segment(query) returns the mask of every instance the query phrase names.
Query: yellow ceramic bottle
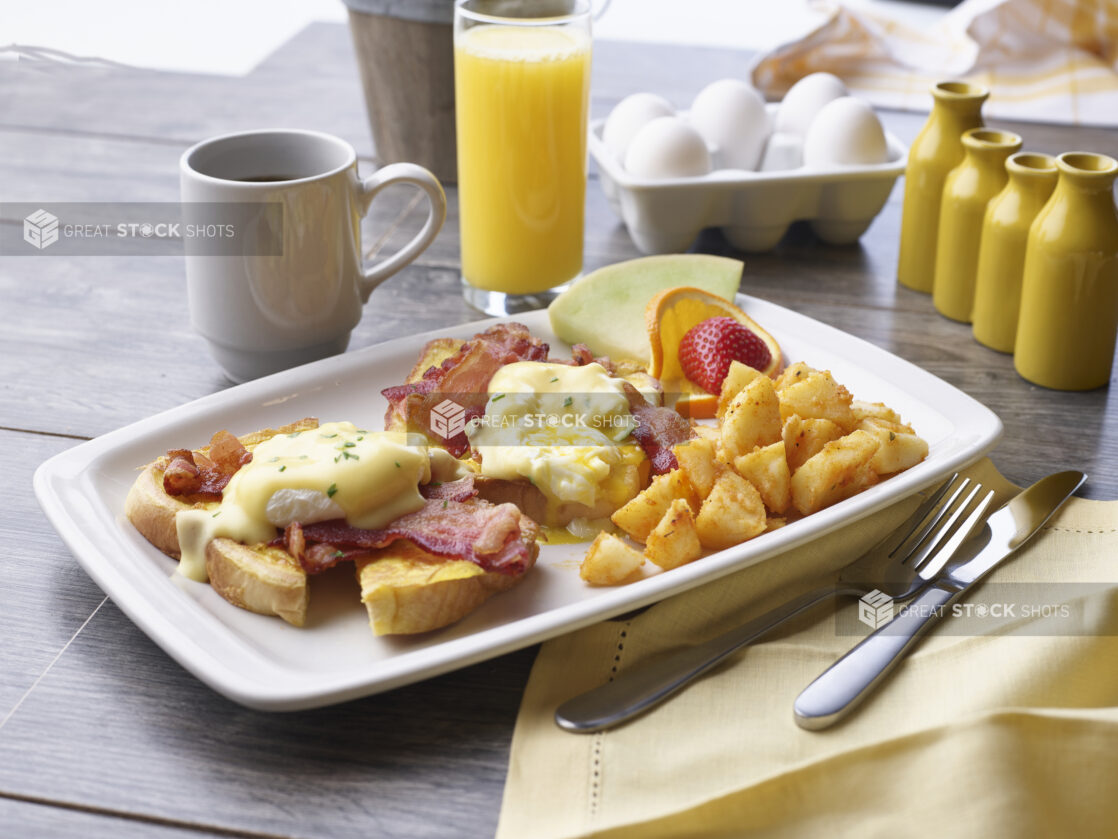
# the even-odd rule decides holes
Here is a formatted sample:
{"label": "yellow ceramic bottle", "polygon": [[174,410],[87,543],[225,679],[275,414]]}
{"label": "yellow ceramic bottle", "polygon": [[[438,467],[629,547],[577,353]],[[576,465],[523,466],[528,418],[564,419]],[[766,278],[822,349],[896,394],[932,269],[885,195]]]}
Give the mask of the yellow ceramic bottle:
{"label": "yellow ceramic bottle", "polygon": [[964,154],[961,137],[966,130],[984,125],[980,111],[989,92],[983,87],[963,82],[952,81],[937,83],[930,89],[935,100],[928,120],[910,147],[906,169],[900,247],[897,273],[899,282],[908,288],[927,293],[932,292],[940,206],[944,182],[948,173],[962,161]]}
{"label": "yellow ceramic bottle", "polygon": [[1009,180],[1005,188],[989,202],[984,220],[979,251],[973,312],[973,333],[978,342],[1001,352],[1012,353],[1017,329],[1026,243],[1030,226],[1051,195],[1057,180],[1056,160],[1052,156],[1026,152],[1012,155],[1005,164]]}
{"label": "yellow ceramic bottle", "polygon": [[1020,315],[1015,346],[1015,366],[1020,375],[1038,385],[1061,390],[1086,390],[1106,385],[1110,379],[1118,325],[1118,215],[1112,186],[1118,174],[1118,161],[1101,154],[1070,152],[1058,156],[1059,181],[1053,194],[1030,228],[1026,252]]}
{"label": "yellow ceramic bottle", "polygon": [[1019,150],[1022,142],[1020,136],[1011,132],[979,128],[963,133],[964,159],[946,178],[941,202],[935,263],[933,299],[936,308],[941,314],[958,321],[970,323],[974,300],[975,281],[983,222],[989,201],[1005,187],[1008,178],[1005,166],[1008,157]]}

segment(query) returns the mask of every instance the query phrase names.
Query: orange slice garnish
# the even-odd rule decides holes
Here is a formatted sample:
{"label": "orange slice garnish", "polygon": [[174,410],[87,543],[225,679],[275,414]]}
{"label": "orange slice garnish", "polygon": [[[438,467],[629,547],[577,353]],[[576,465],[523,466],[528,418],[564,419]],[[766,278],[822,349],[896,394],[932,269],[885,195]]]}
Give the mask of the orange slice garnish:
{"label": "orange slice garnish", "polygon": [[694,287],[679,287],[664,290],[651,299],[646,308],[646,326],[649,338],[651,360],[648,373],[661,381],[665,395],[678,395],[674,407],[683,415],[698,418],[714,417],[719,394],[708,392],[685,377],[679,359],[679,348],[685,334],[700,322],[717,317],[731,317],[759,336],[769,349],[771,356],[770,364],[761,372],[771,377],[777,376],[783,368],[783,359],[779,345],[773,337],[736,305],[721,297]]}

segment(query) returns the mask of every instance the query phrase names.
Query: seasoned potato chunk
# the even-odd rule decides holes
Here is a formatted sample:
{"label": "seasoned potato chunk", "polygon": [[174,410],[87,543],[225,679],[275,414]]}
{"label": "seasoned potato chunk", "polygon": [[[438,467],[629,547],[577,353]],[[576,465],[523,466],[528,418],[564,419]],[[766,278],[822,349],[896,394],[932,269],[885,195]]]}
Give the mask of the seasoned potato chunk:
{"label": "seasoned potato chunk", "polygon": [[763,532],[766,526],[766,513],[761,497],[754,486],[731,469],[725,468],[719,472],[710,494],[703,502],[695,522],[701,544],[704,548],[719,550],[738,544],[754,537]]}
{"label": "seasoned potato chunk", "polygon": [[767,509],[774,513],[781,514],[788,510],[791,503],[791,475],[785,452],[785,445],[782,440],[768,446],[758,449],[734,459],[734,466],[737,472],[757,489]]}
{"label": "seasoned potato chunk", "polygon": [[711,440],[699,438],[690,440],[673,448],[681,472],[700,499],[708,496],[715,479],[715,444]]}
{"label": "seasoned potato chunk", "polygon": [[856,424],[869,418],[886,420],[891,423],[901,423],[901,417],[892,409],[882,403],[871,403],[859,400],[852,400],[851,408]]}
{"label": "seasoned potato chunk", "polygon": [[818,371],[803,362],[796,362],[786,368],[775,381],[774,385],[778,392],[789,386],[805,379],[810,375]]}
{"label": "seasoned potato chunk", "polygon": [[716,413],[717,418],[723,417],[733,399],[749,384],[756,378],[763,375],[760,371],[735,360],[731,364],[720,393]]}
{"label": "seasoned potato chunk", "polygon": [[[768,531],[772,531],[865,490],[881,480],[917,464],[928,456],[928,445],[889,405],[857,399],[826,370],[818,370],[802,362],[793,363],[774,379],[736,360],[731,364],[718,397],[715,425],[692,424],[694,438],[673,448],[679,469],[653,479],[650,486],[614,513],[611,520],[626,534],[643,545],[645,559],[664,569],[675,568],[700,556],[703,551],[726,549]],[[609,571],[600,573],[598,579],[612,580],[635,562],[626,542],[598,539],[590,553],[601,554]]]}
{"label": "seasoned potato chunk", "polygon": [[681,470],[677,469],[665,474],[655,476],[649,486],[623,506],[614,512],[611,518],[612,522],[637,541],[644,542],[649,534],[668,510],[675,499],[682,498],[698,507],[698,500]]}
{"label": "seasoned potato chunk", "polygon": [[757,446],[766,446],[781,439],[780,403],[772,381],[766,377],[758,376],[733,398],[722,419],[721,432],[721,442],[727,458],[731,460],[750,451]]}
{"label": "seasoned potato chunk", "polygon": [[702,549],[691,508],[684,499],[676,499],[662,519],[648,536],[644,553],[647,559],[664,570],[668,570],[693,561],[701,555]]}
{"label": "seasoned potato chunk", "polygon": [[795,414],[786,419],[782,428],[782,437],[790,470],[793,472],[823,448],[826,444],[843,436],[843,431],[837,424],[825,419],[803,419]]}
{"label": "seasoned potato chunk", "polygon": [[792,474],[791,485],[793,506],[803,515],[808,515],[861,491],[877,481],[878,475],[869,465],[881,442],[868,431],[859,430],[837,440],[827,443],[821,451],[812,457]]}
{"label": "seasoned potato chunk", "polygon": [[590,547],[580,566],[580,577],[593,585],[607,586],[622,583],[637,572],[644,561],[644,555],[612,534],[600,532]]}
{"label": "seasoned potato chunk", "polygon": [[712,425],[695,424],[692,428],[697,438],[711,441],[716,444],[720,441],[720,431],[718,426]]}
{"label": "seasoned potato chunk", "polygon": [[928,444],[907,426],[881,419],[869,418],[859,423],[859,428],[877,437],[880,446],[869,464],[878,475],[887,475],[910,468],[923,460],[928,455]]}
{"label": "seasoned potato chunk", "polygon": [[814,418],[830,420],[842,428],[845,433],[852,431],[856,423],[851,406],[853,400],[849,391],[843,386],[837,383],[829,372],[813,372],[804,379],[788,386],[779,392],[780,408],[782,419],[794,414],[804,419]]}

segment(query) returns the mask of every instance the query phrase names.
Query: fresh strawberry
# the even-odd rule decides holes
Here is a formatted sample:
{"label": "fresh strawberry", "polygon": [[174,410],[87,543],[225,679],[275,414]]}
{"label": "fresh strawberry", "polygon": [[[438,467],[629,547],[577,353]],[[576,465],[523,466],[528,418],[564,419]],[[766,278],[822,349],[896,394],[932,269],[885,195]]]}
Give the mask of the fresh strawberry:
{"label": "fresh strawberry", "polygon": [[738,361],[759,370],[765,370],[772,360],[770,350],[763,340],[748,328],[731,317],[721,316],[702,321],[690,329],[682,338],[679,349],[679,361],[684,375],[691,381],[710,393],[719,393],[733,361]]}

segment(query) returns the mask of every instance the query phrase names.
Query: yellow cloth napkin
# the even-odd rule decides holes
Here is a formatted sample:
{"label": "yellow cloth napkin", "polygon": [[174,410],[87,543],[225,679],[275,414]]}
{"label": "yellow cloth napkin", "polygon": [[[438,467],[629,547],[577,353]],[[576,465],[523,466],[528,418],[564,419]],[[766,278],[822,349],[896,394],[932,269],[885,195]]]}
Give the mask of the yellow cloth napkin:
{"label": "yellow cloth napkin", "polygon": [[902,24],[879,13],[852,9],[830,0],[811,4],[825,15],[825,21],[809,34],[762,57],[753,70],[754,84],[772,98],[780,98],[796,80],[814,71],[829,71],[841,77],[852,91],[875,104],[903,110],[926,110],[930,107],[929,86],[935,82],[961,77],[986,86],[992,92],[984,111],[988,118],[1118,127],[1118,0],[967,0],[945,16],[938,26],[923,30]]}
{"label": "yellow cloth napkin", "polygon": [[[656,605],[630,620],[604,622],[544,644],[534,666],[517,720],[498,832],[500,839],[575,837],[748,836],[752,837],[859,836],[1045,837],[1062,835],[1115,836],[1118,823],[1118,503],[1072,499],[1032,542],[966,599],[978,604],[1012,582],[1090,583],[1071,590],[1053,585],[1053,599],[1072,617],[994,620],[989,634],[970,636],[940,630],[925,638],[868,702],[840,725],[822,732],[805,732],[794,724],[791,707],[800,690],[859,640],[840,630],[858,611],[853,597],[841,601],[838,612],[820,607],[731,659],[667,703],[617,729],[584,736],[557,729],[552,716],[558,704],[665,650],[707,639],[829,579],[904,519],[918,503],[915,497],[796,550]],[[986,459],[967,471],[1006,496],[1010,486]]]}

